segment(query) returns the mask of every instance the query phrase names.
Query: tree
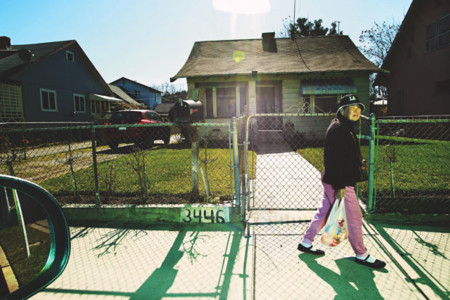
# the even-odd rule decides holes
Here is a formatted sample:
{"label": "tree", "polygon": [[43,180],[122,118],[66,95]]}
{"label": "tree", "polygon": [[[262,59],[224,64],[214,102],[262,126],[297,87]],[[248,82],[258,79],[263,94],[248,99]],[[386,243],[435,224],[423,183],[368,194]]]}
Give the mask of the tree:
{"label": "tree", "polygon": [[289,18],[285,18],[283,21],[283,29],[279,32],[278,37],[291,37],[292,39],[301,37],[310,36],[335,35],[342,35],[342,31],[338,32],[336,29],[337,25],[336,22],[331,23],[331,29],[322,26],[322,19],[310,21],[306,18],[298,18],[294,24],[290,22]]}
{"label": "tree", "polygon": [[389,25],[385,20],[382,24],[374,23],[375,25],[371,28],[367,30],[363,30],[359,38],[361,45],[359,48],[362,53],[377,66],[380,67],[383,63],[392,44],[398,31],[400,26],[398,23],[390,24]]}
{"label": "tree", "polygon": [[[367,30],[363,30],[359,38],[361,45],[359,49],[365,56],[377,66],[381,67],[386,57],[398,31],[400,26],[398,23],[388,24],[385,20],[381,25],[375,22],[373,27]],[[387,96],[387,91],[385,87],[374,87],[373,84],[375,80],[375,75],[370,75],[370,96],[374,99],[378,95]]]}

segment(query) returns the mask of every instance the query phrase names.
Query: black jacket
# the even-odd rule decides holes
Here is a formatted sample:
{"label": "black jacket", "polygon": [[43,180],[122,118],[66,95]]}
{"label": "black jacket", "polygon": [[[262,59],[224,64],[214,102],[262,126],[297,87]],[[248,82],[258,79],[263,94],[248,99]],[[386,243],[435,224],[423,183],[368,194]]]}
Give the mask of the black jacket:
{"label": "black jacket", "polygon": [[354,130],[356,123],[347,119],[338,113],[337,118],[333,119],[328,127],[325,140],[324,155],[324,164],[325,168],[322,174],[322,181],[332,185],[334,190],[346,188],[344,186],[354,186],[360,179],[361,154],[358,142]]}

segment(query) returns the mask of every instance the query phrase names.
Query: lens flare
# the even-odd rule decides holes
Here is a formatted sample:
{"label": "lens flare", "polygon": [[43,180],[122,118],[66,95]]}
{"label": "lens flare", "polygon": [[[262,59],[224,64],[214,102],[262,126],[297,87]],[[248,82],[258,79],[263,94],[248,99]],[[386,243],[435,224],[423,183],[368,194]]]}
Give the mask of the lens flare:
{"label": "lens flare", "polygon": [[245,53],[241,51],[237,50],[238,51],[234,51],[233,56],[234,61],[237,63],[238,63],[245,59]]}

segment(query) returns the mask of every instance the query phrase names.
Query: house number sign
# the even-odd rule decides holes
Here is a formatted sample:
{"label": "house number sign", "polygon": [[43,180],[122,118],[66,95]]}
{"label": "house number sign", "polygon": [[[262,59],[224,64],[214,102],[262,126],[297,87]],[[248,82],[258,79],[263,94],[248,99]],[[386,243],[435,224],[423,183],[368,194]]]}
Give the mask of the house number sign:
{"label": "house number sign", "polygon": [[181,213],[181,218],[184,223],[224,223],[229,222],[229,211],[224,211],[224,209],[217,207],[185,207]]}

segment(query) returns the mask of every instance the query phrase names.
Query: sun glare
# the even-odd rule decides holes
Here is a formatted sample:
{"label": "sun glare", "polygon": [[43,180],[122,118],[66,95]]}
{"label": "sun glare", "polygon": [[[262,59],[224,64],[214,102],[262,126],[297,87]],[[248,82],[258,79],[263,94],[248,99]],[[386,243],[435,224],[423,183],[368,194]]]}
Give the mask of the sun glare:
{"label": "sun glare", "polygon": [[217,10],[231,13],[236,14],[260,14],[265,13],[270,11],[270,5],[269,0],[213,0],[213,7]]}

